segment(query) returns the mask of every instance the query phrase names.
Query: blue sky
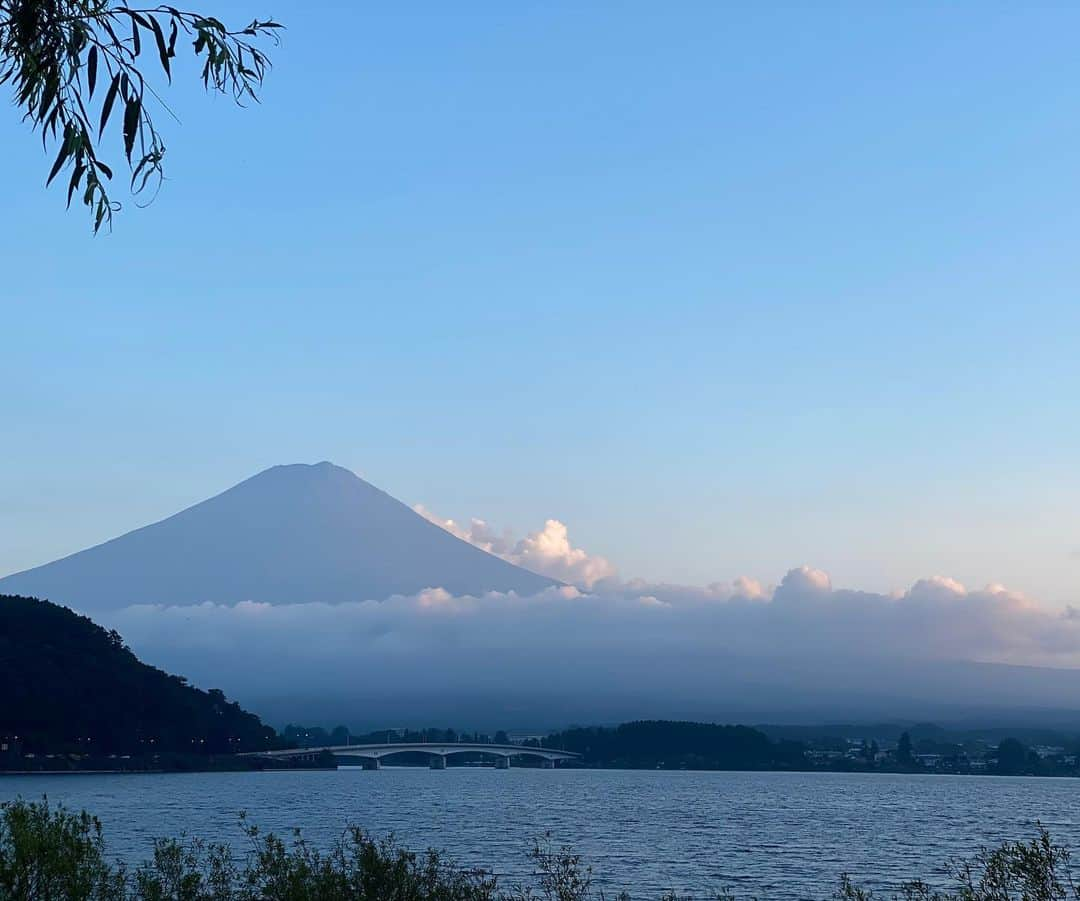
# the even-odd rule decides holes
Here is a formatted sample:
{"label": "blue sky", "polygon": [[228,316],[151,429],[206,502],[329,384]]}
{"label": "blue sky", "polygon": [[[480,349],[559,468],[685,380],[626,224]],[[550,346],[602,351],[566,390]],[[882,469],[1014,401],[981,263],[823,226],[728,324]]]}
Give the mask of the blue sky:
{"label": "blue sky", "polygon": [[43,191],[48,162],[13,110],[0,123],[5,171],[0,418],[6,431],[0,479],[0,573],[40,563],[170,513],[275,463],[332,459],[405,500],[460,519],[475,515],[525,531],[554,516],[568,523],[574,543],[612,559],[624,575],[695,583],[746,575],[771,582],[801,563],[830,571],[834,584],[889,591],[936,573],[976,585],[998,581],[1054,606],[1073,600],[1080,568],[1078,376],[1080,241],[1080,11],[987,4],[738,8],[721,4],[397,4],[393,9],[317,2],[274,8],[244,0],[219,8],[236,22],[269,12],[289,26],[258,109],[200,96],[190,66],[169,95],[183,125],[159,118],[169,149],[168,184],[147,210],[127,204],[111,235],[93,238],[81,209],[64,214],[62,190]]}

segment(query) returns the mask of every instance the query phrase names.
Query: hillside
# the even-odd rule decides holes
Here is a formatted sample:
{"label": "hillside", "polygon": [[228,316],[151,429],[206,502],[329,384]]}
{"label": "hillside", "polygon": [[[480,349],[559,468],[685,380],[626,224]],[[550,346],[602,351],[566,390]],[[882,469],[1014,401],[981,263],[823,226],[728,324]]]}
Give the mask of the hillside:
{"label": "hillside", "polygon": [[184,679],[143,664],[125,647],[120,636],[61,606],[31,598],[0,595],[0,737],[19,737],[26,751],[79,751],[97,753],[220,752],[266,748],[276,740],[275,732],[216,690],[203,691],[187,685]]}
{"label": "hillside", "polygon": [[157,523],[48,564],[0,579],[0,592],[58,599],[88,614],[138,604],[183,605],[208,601],[229,604],[250,599],[274,604],[376,600],[439,586],[455,594],[479,594],[494,590],[533,594],[556,582],[515,566],[457,538],[344,468],[327,463],[273,467],[212,498]]}

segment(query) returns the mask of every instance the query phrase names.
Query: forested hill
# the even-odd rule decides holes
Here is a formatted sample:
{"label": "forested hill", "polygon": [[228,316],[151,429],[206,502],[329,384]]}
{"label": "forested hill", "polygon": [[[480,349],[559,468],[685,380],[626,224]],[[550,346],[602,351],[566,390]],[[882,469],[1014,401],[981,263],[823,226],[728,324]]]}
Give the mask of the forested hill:
{"label": "forested hill", "polygon": [[0,738],[18,738],[26,751],[140,754],[177,751],[214,753],[265,748],[276,742],[276,732],[216,690],[204,691],[186,685],[186,681],[140,662],[116,632],[110,632],[66,608],[32,598],[0,595]]}
{"label": "forested hill", "polygon": [[576,728],[554,734],[543,740],[544,745],[583,754],[583,763],[607,766],[742,770],[801,768],[804,764],[802,745],[789,742],[773,742],[763,733],[751,727],[668,721],[637,721],[610,728]]}

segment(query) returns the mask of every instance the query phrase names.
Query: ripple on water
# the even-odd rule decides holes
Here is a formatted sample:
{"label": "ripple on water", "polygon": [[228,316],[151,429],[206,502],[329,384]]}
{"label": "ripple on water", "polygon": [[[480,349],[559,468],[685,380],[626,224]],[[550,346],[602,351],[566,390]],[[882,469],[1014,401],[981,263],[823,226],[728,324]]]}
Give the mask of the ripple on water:
{"label": "ripple on water", "polygon": [[328,844],[353,822],[378,835],[393,833],[409,848],[442,848],[461,864],[491,870],[510,882],[524,880],[532,870],[526,855],[534,840],[549,831],[555,844],[570,844],[592,864],[597,884],[609,890],[628,887],[637,899],[672,891],[705,893],[726,887],[742,895],[789,899],[830,896],[842,871],[881,890],[909,878],[944,879],[946,861],[1007,839],[1031,836],[1036,822],[1043,822],[1058,840],[1075,848],[1080,842],[1080,830],[1071,814],[1080,793],[1080,780],[821,774],[719,773],[622,771],[387,768],[363,771],[0,778],[0,799],[42,796],[96,813],[104,822],[111,852],[134,862],[147,855],[152,837],[187,833],[244,847],[236,816],[243,809],[261,828],[285,833],[299,826],[315,843]]}

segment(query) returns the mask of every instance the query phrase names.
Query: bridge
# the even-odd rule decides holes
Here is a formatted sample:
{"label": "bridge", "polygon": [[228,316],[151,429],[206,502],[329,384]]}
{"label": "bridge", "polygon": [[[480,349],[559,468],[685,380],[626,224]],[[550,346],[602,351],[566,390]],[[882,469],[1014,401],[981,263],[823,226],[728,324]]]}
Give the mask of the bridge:
{"label": "bridge", "polygon": [[361,762],[368,769],[379,769],[384,758],[404,753],[419,753],[429,755],[432,769],[445,769],[448,757],[459,754],[479,753],[494,757],[496,768],[505,769],[510,767],[511,757],[528,756],[540,758],[542,768],[554,768],[558,761],[574,760],[580,757],[577,753],[548,748],[506,744],[458,743],[401,743],[357,744],[244,753],[238,756],[256,757],[274,760],[307,761],[314,762],[326,752],[345,763],[350,758]]}

